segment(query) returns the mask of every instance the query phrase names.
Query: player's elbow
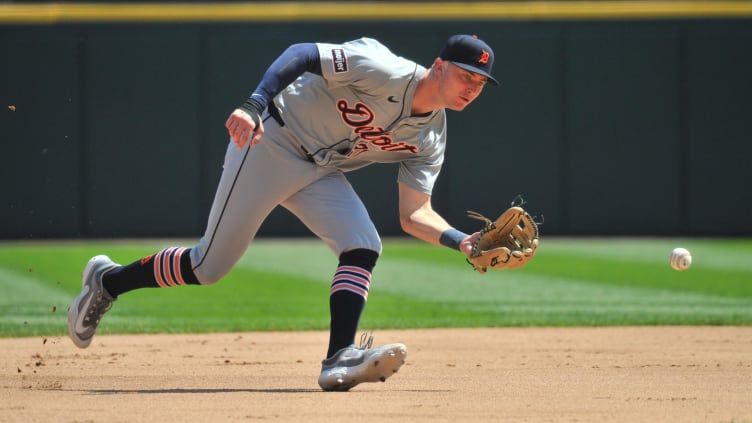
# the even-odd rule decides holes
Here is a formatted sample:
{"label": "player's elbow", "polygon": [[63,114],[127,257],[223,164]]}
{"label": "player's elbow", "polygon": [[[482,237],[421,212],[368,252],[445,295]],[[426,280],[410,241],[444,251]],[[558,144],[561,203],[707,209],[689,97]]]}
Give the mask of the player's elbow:
{"label": "player's elbow", "polygon": [[416,235],[418,226],[416,221],[412,215],[400,215],[400,225],[402,230],[406,233],[414,236]]}
{"label": "player's elbow", "polygon": [[409,234],[410,233],[409,229],[410,225],[409,219],[408,219],[401,217],[400,218],[400,226],[403,231]]}

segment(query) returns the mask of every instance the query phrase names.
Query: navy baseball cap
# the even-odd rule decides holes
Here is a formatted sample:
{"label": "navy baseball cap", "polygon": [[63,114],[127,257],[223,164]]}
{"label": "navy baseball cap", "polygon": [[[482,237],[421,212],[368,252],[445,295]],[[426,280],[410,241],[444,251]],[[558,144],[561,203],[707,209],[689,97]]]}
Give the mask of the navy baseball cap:
{"label": "navy baseball cap", "polygon": [[456,65],[468,71],[480,74],[488,78],[489,82],[495,85],[499,85],[498,81],[490,75],[494,60],[494,54],[489,45],[474,35],[467,35],[461,34],[451,36],[447,42],[439,57],[443,60],[451,61]]}

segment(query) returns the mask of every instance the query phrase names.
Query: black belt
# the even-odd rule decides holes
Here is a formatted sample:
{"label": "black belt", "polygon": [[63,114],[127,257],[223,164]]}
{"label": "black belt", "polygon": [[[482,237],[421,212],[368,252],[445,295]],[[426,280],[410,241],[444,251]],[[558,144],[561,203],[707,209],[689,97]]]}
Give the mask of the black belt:
{"label": "black belt", "polygon": [[280,127],[284,127],[285,123],[283,119],[282,119],[278,109],[273,101],[270,101],[268,108],[269,115],[277,122]]}
{"label": "black belt", "polygon": [[[268,106],[268,111],[270,116],[277,122],[280,127],[284,127],[285,123],[280,114],[278,109],[273,101],[271,101]],[[301,145],[300,147],[306,159],[311,162],[315,163],[315,161],[312,154],[309,153],[306,148]]]}

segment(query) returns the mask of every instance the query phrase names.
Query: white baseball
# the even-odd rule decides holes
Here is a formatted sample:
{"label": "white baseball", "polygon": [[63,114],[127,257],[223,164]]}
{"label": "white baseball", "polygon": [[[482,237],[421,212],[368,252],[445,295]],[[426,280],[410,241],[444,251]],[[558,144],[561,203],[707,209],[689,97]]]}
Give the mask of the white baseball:
{"label": "white baseball", "polygon": [[692,256],[690,252],[684,248],[678,247],[673,249],[670,258],[670,264],[672,268],[678,271],[682,271],[687,269],[691,266],[692,262]]}

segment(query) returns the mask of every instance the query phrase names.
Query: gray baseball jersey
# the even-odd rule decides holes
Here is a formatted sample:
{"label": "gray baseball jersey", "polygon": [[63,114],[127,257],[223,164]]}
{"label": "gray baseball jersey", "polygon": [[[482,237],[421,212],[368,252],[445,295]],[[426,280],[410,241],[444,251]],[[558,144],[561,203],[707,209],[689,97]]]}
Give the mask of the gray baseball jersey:
{"label": "gray baseball jersey", "polygon": [[410,60],[397,56],[376,40],[364,38],[342,44],[318,44],[323,76],[304,74],[277,96],[274,100],[286,125],[295,135],[301,146],[313,156],[318,165],[332,166],[343,171],[354,170],[372,163],[400,163],[399,181],[419,191],[430,194],[443,161],[446,138],[446,120],[443,108],[426,116],[416,117],[410,115],[413,96],[419,79],[426,69]]}

